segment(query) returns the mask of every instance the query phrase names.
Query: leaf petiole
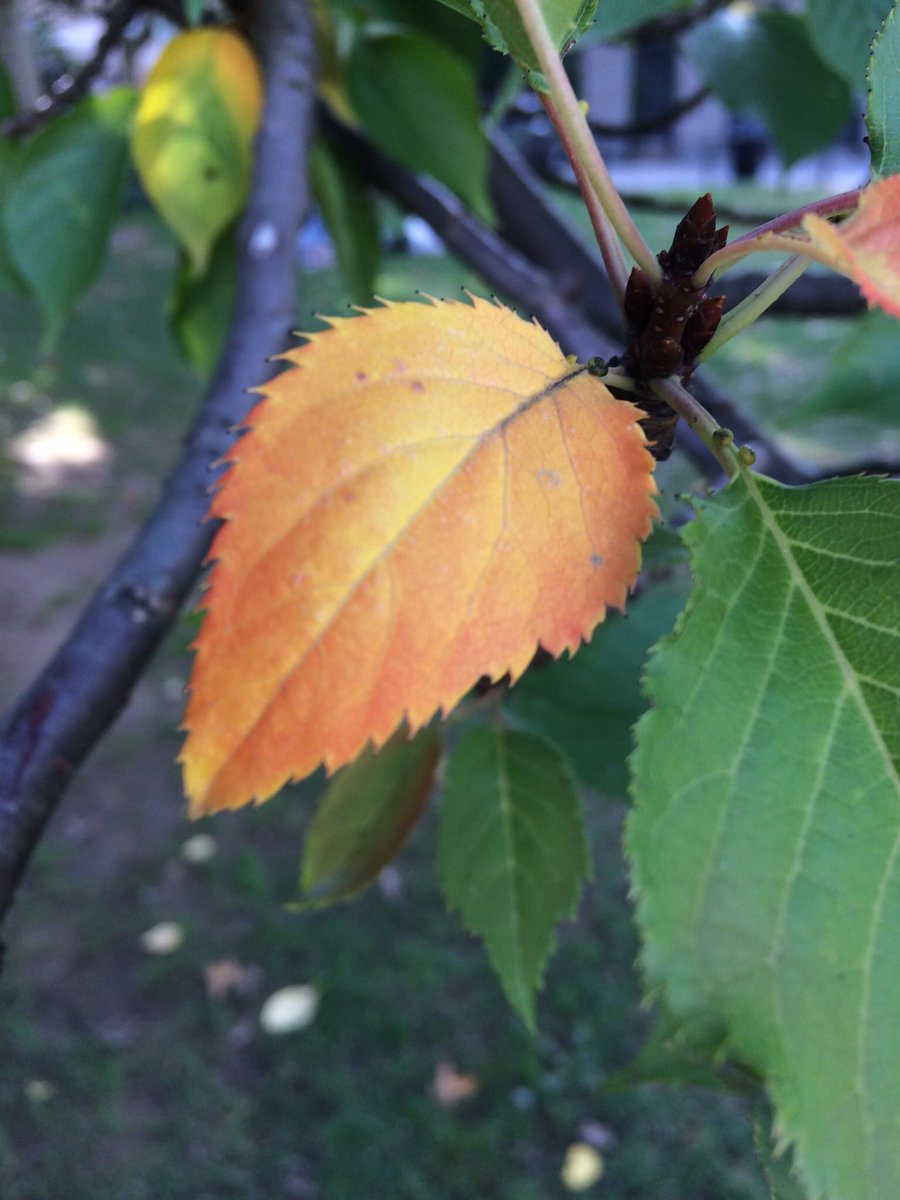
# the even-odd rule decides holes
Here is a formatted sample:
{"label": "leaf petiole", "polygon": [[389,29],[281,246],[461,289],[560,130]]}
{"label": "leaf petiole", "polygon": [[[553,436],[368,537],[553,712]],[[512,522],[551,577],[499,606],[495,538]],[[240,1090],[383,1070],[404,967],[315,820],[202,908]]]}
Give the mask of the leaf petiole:
{"label": "leaf petiole", "polygon": [[[582,172],[597,198],[605,218],[640,267],[654,284],[662,280],[662,270],[654,254],[641,235],[611,178],[603,158],[598,149],[582,108],[575,95],[547,25],[538,0],[514,0],[520,17],[548,86],[551,102],[566,133],[565,147],[579,179]],[[612,276],[614,287],[626,272],[617,266]],[[604,243],[599,246],[604,253]]]}
{"label": "leaf petiole", "polygon": [[781,234],[766,233],[749,242],[737,242],[727,245],[713,254],[704,262],[691,279],[692,285],[697,288],[705,287],[710,281],[713,275],[722,272],[753,253],[782,252],[791,256],[800,255],[811,261],[817,261],[831,269],[835,269],[833,260],[822,250],[805,237]]}
{"label": "leaf petiole", "polygon": [[573,146],[566,128],[550,96],[543,92],[540,97],[551,123],[565,150],[575,176],[611,284],[618,301],[622,305],[629,272],[623,252],[617,236]]}
{"label": "leaf petiole", "polygon": [[742,301],[724,315],[713,337],[707,345],[696,357],[696,362],[703,362],[739,333],[753,323],[800,277],[810,264],[810,259],[803,255],[794,255],[787,259]]}
{"label": "leaf petiole", "polygon": [[858,206],[861,188],[827,197],[778,216],[762,224],[733,240],[730,245],[738,245],[748,241],[752,241],[764,234],[773,233],[785,233],[800,226],[807,215],[816,215],[824,218],[848,215]]}
{"label": "leaf petiole", "polygon": [[705,287],[716,272],[721,272],[738,262],[751,253],[781,250],[792,255],[799,254],[833,268],[833,262],[820,252],[801,234],[791,234],[791,230],[798,230],[805,216],[812,215],[824,218],[849,214],[858,207],[861,188],[811,203],[775,218],[736,238],[704,261],[692,277],[693,287]]}
{"label": "leaf petiole", "polygon": [[719,463],[729,479],[733,479],[744,467],[751,465],[754,457],[748,447],[736,447],[731,432],[721,427],[704,407],[673,375],[669,378],[652,380],[649,385],[653,392],[667,403],[698,435]]}

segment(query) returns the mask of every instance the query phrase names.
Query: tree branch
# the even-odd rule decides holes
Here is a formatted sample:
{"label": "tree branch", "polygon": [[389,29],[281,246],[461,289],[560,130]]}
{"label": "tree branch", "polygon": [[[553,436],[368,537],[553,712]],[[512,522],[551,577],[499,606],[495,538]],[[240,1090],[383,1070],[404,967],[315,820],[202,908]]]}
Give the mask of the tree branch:
{"label": "tree branch", "polygon": [[492,133],[489,178],[491,195],[500,223],[500,233],[517,251],[552,274],[554,286],[560,296],[578,305],[586,316],[620,342],[624,334],[622,316],[603,264],[595,248],[582,237],[577,229],[554,208],[539,177],[508,137],[496,130]]}
{"label": "tree branch", "polygon": [[12,138],[21,137],[34,132],[62,111],[70,107],[87,92],[90,85],[101,71],[109,54],[123,39],[127,26],[140,10],[149,7],[147,0],[118,0],[106,14],[106,29],[99,39],[92,56],[73,76],[63,76],[53,87],[50,93],[39,97],[33,107],[3,123],[0,134]]}
{"label": "tree branch", "polygon": [[705,85],[681,100],[676,102],[654,118],[623,124],[612,124],[594,120],[588,114],[588,123],[593,133],[599,136],[629,138],[665,130],[706,101],[711,95],[711,89]]}
{"label": "tree branch", "polygon": [[123,557],[100,588],[62,648],[0,726],[0,918],[7,912],[34,846],[77,766],[123,707],[156,646],[171,627],[198,574],[215,528],[204,520],[211,482],[210,465],[230,448],[233,428],[249,409],[245,388],[263,379],[266,358],[283,348],[296,310],[295,237],[307,204],[306,162],[314,94],[313,32],[307,5],[296,0],[260,0],[255,28],[266,80],[265,110],[257,143],[254,182],[241,230],[238,300],[224,352],[179,461],[166,484],[157,507]]}
{"label": "tree branch", "polygon": [[[622,319],[600,262],[549,206],[540,187],[514,147],[500,139],[495,142],[492,194],[509,241],[499,236],[469,212],[451,192],[431,180],[420,178],[381,154],[366,139],[322,111],[323,130],[349,152],[373,185],[393,198],[401,206],[426,220],[449,248],[513,302],[538,319],[565,350],[584,362],[594,356],[608,358],[622,350],[624,343]],[[807,482],[811,475],[792,461],[717,388],[703,377],[694,377],[693,390],[719,423],[732,429],[738,441],[752,443],[761,467],[788,484]],[[687,442],[685,448],[707,466],[712,464],[700,443]],[[531,253],[542,260],[542,267],[532,262]]]}
{"label": "tree branch", "polygon": [[[477,271],[495,288],[514,303],[521,304],[550,331],[566,329],[568,344],[578,347],[575,352],[586,359],[595,355],[610,356],[614,346],[570,301],[571,279],[564,266],[561,280],[526,257],[476,217],[451,191],[432,179],[418,176],[383,155],[365,138],[340,122],[324,108],[320,110],[320,121],[324,133],[352,156],[355,163],[374,187],[392,197],[401,207],[422,217],[434,230],[449,249]],[[544,213],[540,216],[546,220],[559,220]],[[615,308],[620,327],[621,318]]]}

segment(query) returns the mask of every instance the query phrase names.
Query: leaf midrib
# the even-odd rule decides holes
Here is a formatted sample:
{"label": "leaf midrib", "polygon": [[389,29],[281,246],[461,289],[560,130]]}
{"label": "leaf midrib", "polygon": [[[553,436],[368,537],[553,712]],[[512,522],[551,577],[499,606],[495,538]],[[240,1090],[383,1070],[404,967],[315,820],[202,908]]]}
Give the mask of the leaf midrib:
{"label": "leaf midrib", "polygon": [[[295,660],[279,680],[268,700],[249,724],[232,750],[230,757],[234,757],[255,733],[310,654],[316,650],[352,599],[378,566],[384,562],[421,516],[424,510],[436,501],[441,492],[453,482],[470,461],[494,439],[504,435],[507,427],[540,403],[552,398],[556,392],[585,371],[585,367],[578,367],[551,381],[538,392],[522,397],[522,402],[515,409],[476,438],[468,451],[459,461],[451,473],[443,477],[429,495],[427,502],[414,511],[404,524],[355,581],[314,640],[308,646],[305,654]],[[207,793],[214,790],[222,773],[230,767],[228,761],[222,763],[207,786]],[[490,558],[496,552],[493,547]]]}
{"label": "leaf midrib", "polygon": [[900,778],[880,728],[867,702],[859,685],[860,676],[849,661],[826,616],[826,606],[820,601],[807,580],[792,550],[792,542],[779,526],[772,511],[756,484],[754,475],[748,472],[744,478],[749,493],[757,504],[764,526],[773,539],[781,553],[791,577],[807,604],[844,678],[848,691],[853,695],[878,747],[882,754],[888,774],[900,792]]}

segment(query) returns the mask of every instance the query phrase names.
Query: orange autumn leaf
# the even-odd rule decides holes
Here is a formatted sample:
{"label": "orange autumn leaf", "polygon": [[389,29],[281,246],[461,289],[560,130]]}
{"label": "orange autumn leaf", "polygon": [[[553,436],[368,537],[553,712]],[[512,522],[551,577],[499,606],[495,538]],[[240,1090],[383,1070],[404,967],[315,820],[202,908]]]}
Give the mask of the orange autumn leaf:
{"label": "orange autumn leaf", "polygon": [[587,639],[609,605],[622,607],[640,564],[640,545],[656,513],[652,467],[636,407],[612,397],[602,383],[565,357],[547,333],[505,308],[476,298],[473,302],[393,303],[357,318],[341,318],[283,357],[294,366],[265,386],[212,503],[211,514],[225,519],[211,550],[212,568],[185,719],[188,735],[181,758],[194,815],[268,798],[290,778],[303,778],[323,763],[331,771],[353,759],[369,740],[381,746],[405,718],[413,731],[456,704],[482,675],[519,677],[540,644],[556,656]]}
{"label": "orange autumn leaf", "polygon": [[870,305],[877,305],[896,316],[900,316],[900,175],[893,175],[871,185],[861,192],[858,208],[846,221],[836,226],[813,214],[806,215],[802,224],[813,245],[828,264],[857,283]]}

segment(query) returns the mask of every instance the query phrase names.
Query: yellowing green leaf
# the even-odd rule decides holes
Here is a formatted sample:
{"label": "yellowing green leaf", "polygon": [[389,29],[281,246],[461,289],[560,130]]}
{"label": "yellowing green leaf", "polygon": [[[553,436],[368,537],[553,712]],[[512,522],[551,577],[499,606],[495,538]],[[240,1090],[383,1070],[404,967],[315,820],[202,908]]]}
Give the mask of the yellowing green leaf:
{"label": "yellowing green leaf", "polygon": [[186,712],[185,781],[195,814],[267,798],[289,779],[351,761],[369,740],[381,746],[406,718],[413,731],[456,704],[481,676],[521,675],[539,644],[555,655],[575,650],[603,617],[607,606],[624,606],[654,514],[652,463],[636,410],[563,355],[548,334],[505,308],[479,301],[391,304],[358,318],[342,318],[285,357],[294,368],[272,379],[249,419],[211,509],[225,521],[210,552],[214,565]]}
{"label": "yellowing green leaf", "polygon": [[147,80],[138,109],[133,145],[134,159],[146,191],[189,254],[196,274],[204,270],[212,243],[243,207],[249,185],[252,162],[252,140],[258,125],[262,102],[262,81],[257,61],[245,41],[237,33],[219,29],[195,29],[179,35],[167,46]]}

